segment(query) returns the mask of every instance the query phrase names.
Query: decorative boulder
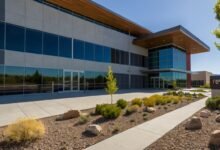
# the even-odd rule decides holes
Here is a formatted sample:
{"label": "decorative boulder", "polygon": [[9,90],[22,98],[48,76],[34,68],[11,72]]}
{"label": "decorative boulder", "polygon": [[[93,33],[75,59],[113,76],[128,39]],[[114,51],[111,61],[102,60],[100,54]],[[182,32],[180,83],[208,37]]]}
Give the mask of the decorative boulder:
{"label": "decorative boulder", "polygon": [[200,112],[200,117],[204,118],[208,118],[210,115],[211,117],[211,115],[210,111],[206,110],[204,110]]}
{"label": "decorative boulder", "polygon": [[156,111],[157,110],[153,107],[147,107],[146,111],[150,113],[152,113]]}
{"label": "decorative boulder", "polygon": [[216,131],[212,132],[210,140],[210,143],[209,141],[210,145],[219,146],[220,146],[220,130],[214,130]]}
{"label": "decorative boulder", "polygon": [[89,125],[86,129],[86,131],[92,134],[97,136],[98,135],[102,132],[102,127],[98,125],[94,124]]}
{"label": "decorative boulder", "polygon": [[81,113],[80,115],[82,116],[89,117],[90,116],[89,113]]}
{"label": "decorative boulder", "polygon": [[195,116],[193,117],[187,121],[187,122],[185,126],[186,129],[189,130],[195,130],[203,128],[202,127],[202,123],[200,118]]}
{"label": "decorative boulder", "polygon": [[219,122],[220,124],[220,116],[219,114],[216,118],[216,122]]}
{"label": "decorative boulder", "polygon": [[69,111],[61,115],[56,118],[57,121],[66,120],[79,117],[81,113],[79,110],[69,110]]}

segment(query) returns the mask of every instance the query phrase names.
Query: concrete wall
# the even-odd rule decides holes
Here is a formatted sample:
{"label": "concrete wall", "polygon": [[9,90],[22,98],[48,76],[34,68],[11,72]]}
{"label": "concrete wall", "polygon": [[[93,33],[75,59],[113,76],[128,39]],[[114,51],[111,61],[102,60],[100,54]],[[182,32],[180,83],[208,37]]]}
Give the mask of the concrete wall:
{"label": "concrete wall", "polygon": [[213,74],[210,72],[205,71],[201,71],[199,72],[195,72],[191,75],[192,77],[192,81],[200,80],[204,81],[205,84],[210,84],[210,76]]}
{"label": "concrete wall", "polygon": [[[33,0],[7,0],[5,4],[6,8],[6,22],[39,30],[52,33],[57,34],[75,39],[78,39],[110,47],[130,52],[147,56],[148,52],[146,49],[133,45],[132,42],[134,38],[130,36],[111,29],[109,29],[82,19],[60,11],[46,5],[44,5]],[[34,54],[28,54],[17,52],[7,51],[5,54],[5,64],[8,65],[24,66],[37,67],[57,68],[72,69],[80,70],[101,71],[106,71],[110,64],[104,63],[100,63],[88,61],[74,60],[62,58],[51,56],[45,56]],[[120,73],[141,74],[140,70],[143,70],[147,68],[142,68],[123,65],[111,64],[115,72]]]}
{"label": "concrete wall", "polygon": [[4,21],[5,19],[5,0],[0,0],[0,20]]}

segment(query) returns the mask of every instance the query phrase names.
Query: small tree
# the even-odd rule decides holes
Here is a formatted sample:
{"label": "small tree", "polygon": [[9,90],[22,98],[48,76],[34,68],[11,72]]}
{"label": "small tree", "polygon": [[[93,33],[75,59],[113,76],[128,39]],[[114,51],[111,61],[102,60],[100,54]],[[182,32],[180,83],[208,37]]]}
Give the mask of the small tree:
{"label": "small tree", "polygon": [[117,92],[118,91],[117,82],[116,78],[115,78],[111,67],[109,65],[108,72],[106,78],[107,82],[106,80],[106,89],[105,89],[107,93],[111,95],[111,105],[113,102],[113,94]]}
{"label": "small tree", "polygon": [[[220,0],[218,0],[214,8],[214,10],[216,14],[216,18],[219,22],[220,20]],[[220,26],[216,28],[214,32],[214,33],[216,37],[216,38],[220,38]],[[220,50],[220,43],[215,42],[216,47]]]}

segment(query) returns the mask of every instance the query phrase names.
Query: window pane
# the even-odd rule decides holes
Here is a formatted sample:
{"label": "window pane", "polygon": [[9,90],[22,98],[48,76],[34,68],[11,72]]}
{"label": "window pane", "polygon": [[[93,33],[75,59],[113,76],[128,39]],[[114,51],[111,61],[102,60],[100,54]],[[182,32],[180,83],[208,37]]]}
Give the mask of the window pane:
{"label": "window pane", "polygon": [[72,39],[70,38],[68,38],[60,36],[59,39],[59,56],[65,57],[68,58],[72,58]]}
{"label": "window pane", "polygon": [[24,73],[24,68],[22,67],[7,67],[9,66],[5,67],[5,93],[8,94],[16,94],[23,93],[23,89]]}
{"label": "window pane", "polygon": [[112,48],[111,49],[111,61],[112,63],[116,63],[116,50]]}
{"label": "window pane", "polygon": [[26,29],[26,52],[34,53],[38,54],[42,54],[42,32],[35,30],[30,29]]}
{"label": "window pane", "polygon": [[0,49],[4,49],[4,38],[5,30],[4,23],[0,22]]}
{"label": "window pane", "polygon": [[88,60],[92,60],[90,61],[94,60],[95,51],[94,48],[94,44],[89,43],[85,42],[85,59]]}
{"label": "window pane", "polygon": [[119,64],[120,62],[120,52],[121,51],[117,50],[115,52],[115,63]]}
{"label": "window pane", "polygon": [[102,62],[103,60],[103,47],[98,45],[95,45],[95,60],[99,62]]}
{"label": "window pane", "polygon": [[21,51],[23,52],[24,50],[24,38],[25,36],[24,31],[25,31],[23,27],[15,26],[16,25],[7,24],[6,27],[6,49],[10,50]]}
{"label": "window pane", "polygon": [[94,86],[95,80],[95,76],[94,72],[90,72],[88,71],[86,72],[85,73],[85,79],[86,89],[94,89],[95,87]]}
{"label": "window pane", "polygon": [[27,93],[39,93],[41,90],[42,79],[42,75],[40,69],[36,68],[25,68],[25,81],[24,92]]}
{"label": "window pane", "polygon": [[55,85],[57,85],[59,83],[58,80],[59,73],[58,70],[54,69],[42,69],[43,83],[42,88],[42,92],[50,92],[55,91]]}
{"label": "window pane", "polygon": [[25,83],[26,85],[39,84],[39,85],[42,84],[42,75],[40,69],[36,68],[26,68],[25,71]]}
{"label": "window pane", "polygon": [[74,58],[79,59],[84,59],[84,42],[83,41],[75,40],[74,41],[74,52],[73,50],[74,54]]}
{"label": "window pane", "polygon": [[0,87],[3,86],[4,82],[4,66],[0,65]]}
{"label": "window pane", "polygon": [[58,70],[58,80],[59,84],[58,82],[58,88],[57,86],[58,91],[63,91],[63,70]]}
{"label": "window pane", "polygon": [[104,59],[103,57],[104,61],[105,62],[106,62],[110,63],[111,61],[111,48],[105,47],[103,48],[104,54]]}
{"label": "window pane", "polygon": [[105,85],[104,80],[104,73],[96,72],[95,73],[95,89],[103,89]]}
{"label": "window pane", "polygon": [[1,96],[4,92],[4,66],[0,65],[0,94]]}
{"label": "window pane", "polygon": [[47,55],[58,56],[58,36],[53,34],[48,33],[44,33],[43,40],[43,53]]}

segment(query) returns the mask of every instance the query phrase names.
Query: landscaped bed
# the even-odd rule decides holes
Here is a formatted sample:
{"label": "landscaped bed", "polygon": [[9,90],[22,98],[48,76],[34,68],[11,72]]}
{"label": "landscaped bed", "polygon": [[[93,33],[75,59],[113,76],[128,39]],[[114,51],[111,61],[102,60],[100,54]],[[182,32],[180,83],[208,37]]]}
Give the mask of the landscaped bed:
{"label": "landscaped bed", "polygon": [[[201,118],[203,126],[201,130],[193,130],[195,131],[187,130],[185,129],[185,125],[187,121],[185,121],[167,134],[157,141],[147,148],[145,149],[148,150],[175,150],[196,150],[209,149],[209,142],[211,133],[215,130],[219,129],[220,125],[220,123],[217,123],[215,120],[217,114],[216,112],[212,112],[212,115],[208,118]],[[195,116],[199,116],[199,112],[195,114]],[[215,149],[218,150],[220,149],[220,147],[219,146],[219,149]]]}
{"label": "landscaped bed", "polygon": [[[145,149],[146,150],[173,150],[171,149],[180,150],[203,150],[207,149],[216,150],[220,150],[220,136],[219,132],[220,128],[220,98],[210,98],[206,103],[207,108],[201,110],[195,114],[193,116],[182,123],[175,128],[160,139]],[[187,122],[188,124],[190,119],[195,118],[195,117],[201,121],[201,128],[195,130],[190,130],[186,129],[187,124]],[[215,137],[215,144],[214,146],[211,141],[214,141],[212,137]],[[213,135],[215,131],[215,135],[216,136],[213,136]],[[210,111],[206,109],[211,109],[211,111]]]}
{"label": "landscaped bed", "polygon": [[[157,99],[159,96],[155,96],[151,99],[145,98],[146,103],[141,99],[137,99],[128,105],[127,108],[121,110],[119,117],[115,119],[107,119],[100,115],[94,114],[95,108],[87,110],[83,110],[81,114],[90,114],[89,118],[80,117],[67,120],[57,121],[55,120],[59,117],[55,116],[49,118],[41,119],[45,127],[45,134],[42,138],[32,141],[26,142],[28,141],[18,142],[16,143],[11,141],[6,140],[4,130],[5,132],[5,128],[0,128],[0,149],[9,149],[17,150],[24,149],[28,150],[41,149],[63,150],[68,149],[80,150],[95,144],[118,133],[122,132],[137,125],[150,120],[154,118],[176,109],[181,107],[200,99],[204,97],[201,95],[181,95],[184,94],[180,92],[181,96],[180,100],[176,100],[177,96],[172,97],[174,93],[169,93],[165,95],[171,95],[172,100],[166,100],[166,102],[161,100],[156,102],[152,106],[152,99]],[[86,131],[87,127],[92,124],[96,124],[102,126],[102,132],[96,136]],[[154,112],[146,112],[146,106],[153,107],[157,110]],[[140,100],[144,103],[141,107],[137,106],[139,105]],[[121,108],[124,105],[120,104]],[[168,99],[168,96],[164,98]],[[113,105],[109,107],[114,107]],[[112,117],[112,114],[109,116]]]}

